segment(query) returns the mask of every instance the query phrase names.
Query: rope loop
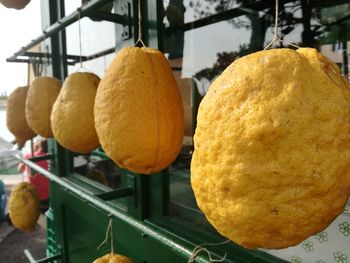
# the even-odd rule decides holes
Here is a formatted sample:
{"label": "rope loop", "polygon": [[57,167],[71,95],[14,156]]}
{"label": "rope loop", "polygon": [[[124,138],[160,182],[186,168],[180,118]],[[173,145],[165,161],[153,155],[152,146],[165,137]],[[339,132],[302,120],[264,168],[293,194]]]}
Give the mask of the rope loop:
{"label": "rope loop", "polygon": [[141,6],[141,2],[142,1],[138,0],[138,38],[135,44],[135,48],[137,46],[144,47],[146,46],[143,41],[142,38],[142,21]]}
{"label": "rope loop", "polygon": [[187,263],[194,263],[196,258],[197,257],[199,253],[204,252],[206,253],[208,257],[210,262],[224,262],[227,256],[227,253],[226,253],[220,258],[213,258],[212,252],[211,252],[204,246],[218,246],[226,244],[230,242],[231,242],[231,240],[227,240],[222,242],[216,243],[207,243],[201,244],[196,246],[192,252],[192,253]]}
{"label": "rope loop", "polygon": [[288,43],[286,43],[281,39],[279,34],[278,33],[279,14],[279,0],[276,0],[275,3],[275,26],[274,35],[271,41],[264,49],[265,50],[266,50],[274,44],[274,43],[279,42],[284,44],[288,46],[291,46],[296,48],[300,48],[300,47],[294,44]]}
{"label": "rope loop", "polygon": [[109,215],[109,220],[106,232],[105,239],[101,242],[97,248],[98,250],[104,245],[108,243],[108,241],[109,237],[111,241],[110,242],[111,246],[110,250],[113,255],[114,253],[114,240],[113,236],[112,221],[113,217],[110,213]]}

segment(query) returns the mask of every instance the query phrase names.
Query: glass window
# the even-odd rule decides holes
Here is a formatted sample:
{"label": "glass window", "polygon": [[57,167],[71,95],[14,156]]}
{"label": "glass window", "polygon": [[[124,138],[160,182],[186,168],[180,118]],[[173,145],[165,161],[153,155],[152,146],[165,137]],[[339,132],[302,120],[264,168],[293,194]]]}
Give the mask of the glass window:
{"label": "glass window", "polygon": [[[79,21],[66,28],[67,55],[84,56],[90,56],[95,54],[115,47],[116,40],[115,35],[117,24],[106,21],[102,21],[97,18],[84,17],[80,21],[80,33],[79,30]],[[114,53],[112,50],[111,54],[87,61],[83,63],[83,67],[87,70],[93,72],[99,76],[102,77],[106,69],[114,57]],[[69,14],[75,11],[83,4],[90,0],[71,0],[69,1],[65,1],[65,13]],[[108,12],[114,12],[113,7],[113,1],[100,9],[99,11]],[[69,74],[78,70],[81,66],[77,58],[77,63],[68,67]]]}

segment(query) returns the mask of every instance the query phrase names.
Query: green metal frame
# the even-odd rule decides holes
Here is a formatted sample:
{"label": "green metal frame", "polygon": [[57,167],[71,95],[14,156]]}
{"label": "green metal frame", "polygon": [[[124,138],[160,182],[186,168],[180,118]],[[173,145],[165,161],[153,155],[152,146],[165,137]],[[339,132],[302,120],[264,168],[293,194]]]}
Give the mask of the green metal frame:
{"label": "green metal frame", "polygon": [[[117,201],[105,201],[101,196],[101,192],[105,193],[103,187],[87,180],[83,186],[76,174],[61,178],[45,170],[31,161],[18,156],[17,158],[33,169],[49,178],[52,182],[51,191],[55,201],[52,205],[54,215],[60,217],[64,220],[55,220],[55,227],[59,253],[51,256],[59,257],[57,254],[61,255],[62,262],[90,262],[96,257],[101,256],[109,250],[96,251],[97,247],[104,237],[109,217],[113,216],[114,241],[117,252],[131,256],[136,262],[164,262],[164,259],[171,258],[173,262],[186,262],[192,253],[193,248],[204,242],[218,242],[218,236],[214,239],[204,232],[191,230],[191,225],[177,224],[169,219],[167,227],[162,223],[149,219],[145,220],[137,219],[137,215],[130,214],[128,209],[123,208]],[[221,257],[227,250],[228,258],[226,262],[286,262],[257,251],[248,251],[231,244],[218,249],[213,249],[215,257]],[[118,198],[129,195],[130,191],[122,189],[109,193],[115,193],[119,191]],[[196,262],[209,262],[205,255],[199,255]],[[138,207],[138,202],[129,202]],[[40,263],[49,261],[36,261]]]}

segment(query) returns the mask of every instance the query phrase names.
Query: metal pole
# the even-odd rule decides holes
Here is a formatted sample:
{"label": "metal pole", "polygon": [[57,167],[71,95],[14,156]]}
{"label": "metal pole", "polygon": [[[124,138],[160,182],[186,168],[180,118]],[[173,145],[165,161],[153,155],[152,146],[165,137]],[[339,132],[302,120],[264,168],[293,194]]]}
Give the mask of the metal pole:
{"label": "metal pole", "polygon": [[[14,156],[26,165],[40,173],[59,185],[65,189],[65,190],[74,194],[85,200],[86,202],[91,204],[113,216],[118,219],[128,224],[133,228],[138,230],[144,236],[155,239],[171,249],[183,255],[184,259],[187,259],[191,256],[192,252],[191,248],[193,248],[194,244],[189,244],[185,247],[186,246],[181,246],[173,240],[167,235],[160,233],[145,224],[145,223],[125,214],[110,206],[104,201],[93,195],[87,193],[77,188],[72,185],[66,180],[53,174],[32,162],[18,155]],[[204,257],[198,256],[197,259],[198,262],[207,262]]]}
{"label": "metal pole", "polygon": [[79,8],[74,12],[69,15],[64,17],[53,24],[41,35],[22,48],[12,56],[6,59],[10,61],[16,59],[17,57],[22,55],[31,48],[42,42],[44,40],[49,37],[65,28],[78,20],[79,16],[81,18],[88,15],[88,13],[98,8],[111,1],[113,0],[91,0],[85,4],[80,8]]}

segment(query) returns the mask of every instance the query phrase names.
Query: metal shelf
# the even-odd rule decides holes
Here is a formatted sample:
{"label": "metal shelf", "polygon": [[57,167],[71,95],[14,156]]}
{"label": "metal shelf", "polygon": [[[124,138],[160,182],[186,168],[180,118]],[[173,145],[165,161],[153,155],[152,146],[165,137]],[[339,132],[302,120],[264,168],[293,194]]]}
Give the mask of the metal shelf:
{"label": "metal shelf", "polygon": [[[9,62],[31,63],[31,58],[51,58],[53,55],[40,52],[29,52],[27,51],[43,41],[64,29],[75,22],[84,17],[90,16],[96,18],[101,19],[125,26],[131,26],[131,20],[130,11],[128,15],[122,15],[100,11],[95,11],[100,7],[113,0],[91,0],[82,6],[72,13],[59,20],[53,24],[44,31],[42,35],[33,40],[10,57],[5,60]],[[110,54],[115,52],[115,48],[113,47],[103,51],[87,56],[81,56],[82,61],[86,61]],[[74,55],[67,55],[65,58],[68,65],[74,65],[80,61],[80,56]]]}

